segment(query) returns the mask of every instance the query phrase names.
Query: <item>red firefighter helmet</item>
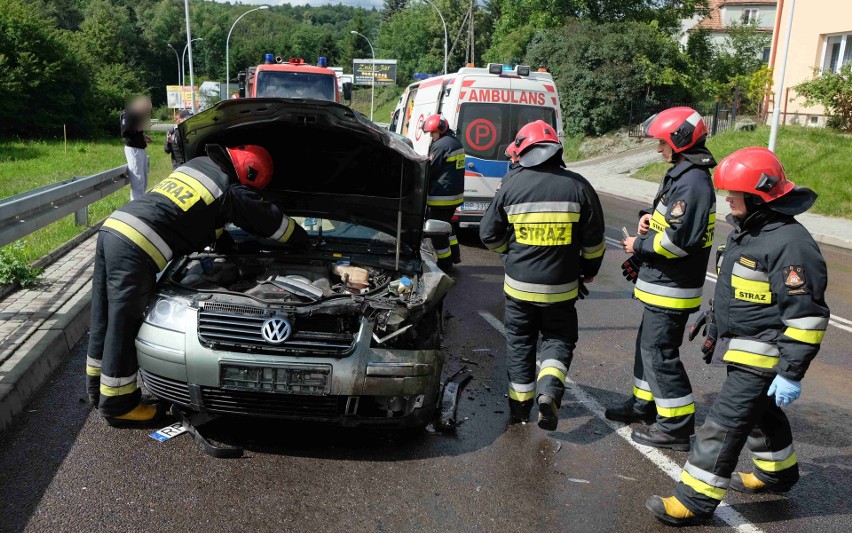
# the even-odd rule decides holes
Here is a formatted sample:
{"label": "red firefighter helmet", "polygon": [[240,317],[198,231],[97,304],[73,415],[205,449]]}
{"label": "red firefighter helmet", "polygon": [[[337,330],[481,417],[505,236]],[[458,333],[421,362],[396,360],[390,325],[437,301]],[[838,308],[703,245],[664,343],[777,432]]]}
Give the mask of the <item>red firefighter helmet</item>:
{"label": "red firefighter helmet", "polygon": [[764,202],[770,202],[788,194],[796,188],[795,184],[787,179],[783,166],[777,156],[771,151],[763,147],[747,147],[734,152],[722,160],[714,174],[714,184],[716,188],[731,191],[737,191],[758,196]]}
{"label": "red firefighter helmet", "polygon": [[706,125],[698,112],[689,107],[676,107],[667,109],[648,118],[642,125],[645,136],[658,139],[665,140],[675,153],[681,153],[694,146],[705,138],[708,132]]}
{"label": "red firefighter helmet", "polygon": [[267,150],[261,146],[253,145],[243,145],[227,149],[235,168],[237,176],[242,184],[251,186],[259,190],[264,188],[271,182],[273,171],[273,163],[272,158]]}
{"label": "red firefighter helmet", "polygon": [[428,117],[424,122],[422,126],[423,131],[428,133],[434,131],[440,134],[446,133],[449,128],[448,122],[441,114],[435,114]]}
{"label": "red firefighter helmet", "polygon": [[514,141],[507,148],[505,154],[514,162],[520,163],[523,167],[533,167],[541,164],[549,160],[556,155],[562,153],[563,148],[556,131],[553,127],[541,119],[527,124],[519,130]]}

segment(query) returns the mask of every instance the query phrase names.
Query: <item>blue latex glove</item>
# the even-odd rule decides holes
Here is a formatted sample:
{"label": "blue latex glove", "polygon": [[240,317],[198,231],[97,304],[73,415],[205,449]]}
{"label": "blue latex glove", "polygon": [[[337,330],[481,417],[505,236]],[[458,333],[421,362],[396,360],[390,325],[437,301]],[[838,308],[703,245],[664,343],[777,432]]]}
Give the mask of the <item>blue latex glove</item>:
{"label": "blue latex glove", "polygon": [[787,379],[780,375],[776,375],[768,391],[768,396],[775,396],[776,404],[780,407],[786,407],[794,402],[800,396],[802,387],[800,381],[795,381]]}

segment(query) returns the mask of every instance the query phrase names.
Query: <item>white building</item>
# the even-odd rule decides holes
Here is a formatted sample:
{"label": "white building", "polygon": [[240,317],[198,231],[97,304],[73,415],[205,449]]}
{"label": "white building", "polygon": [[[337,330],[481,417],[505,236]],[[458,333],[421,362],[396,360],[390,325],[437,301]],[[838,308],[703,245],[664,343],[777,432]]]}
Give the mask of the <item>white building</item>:
{"label": "white building", "polygon": [[[777,0],[709,0],[707,12],[686,20],[682,21],[682,31],[679,37],[681,43],[684,47],[688,40],[690,32],[703,28],[709,32],[711,42],[720,47],[725,47],[728,36],[728,28],[732,25],[747,22],[756,22],[758,29],[771,35],[773,31],[776,17]],[[764,62],[769,59],[770,46],[767,46],[764,51]]]}

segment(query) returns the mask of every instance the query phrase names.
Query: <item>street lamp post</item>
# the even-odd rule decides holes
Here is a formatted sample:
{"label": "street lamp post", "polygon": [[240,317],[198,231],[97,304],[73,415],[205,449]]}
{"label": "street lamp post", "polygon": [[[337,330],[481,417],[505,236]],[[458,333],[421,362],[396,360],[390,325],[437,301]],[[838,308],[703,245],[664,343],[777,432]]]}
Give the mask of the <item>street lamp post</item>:
{"label": "street lamp post", "polygon": [[434,8],[438,14],[442,23],[444,30],[444,57],[443,74],[446,75],[447,73],[448,57],[448,32],[446,23],[444,18],[442,14],[436,4],[430,0],[423,0]]}
{"label": "street lamp post", "polygon": [[178,68],[177,73],[177,79],[176,83],[182,84],[182,67],[180,58],[178,53],[176,49],[168,42],[167,45],[175,54]]}
{"label": "street lamp post", "polygon": [[[185,86],[185,78],[186,70],[185,66],[187,51],[189,51],[190,63],[190,75],[191,79],[190,83],[194,86],[192,76],[192,51],[190,46],[191,42],[199,41],[203,41],[203,38],[195,38],[185,45],[181,58],[181,64],[183,68],[184,67],[180,85]],[[194,89],[193,92],[193,103],[194,101]],[[195,107],[194,103],[192,107]]]}
{"label": "street lamp post", "polygon": [[189,48],[189,65],[192,107],[193,113],[197,113],[197,105],[194,88],[194,76],[192,55],[191,44],[193,40],[191,36],[190,19],[189,4],[189,0],[184,0],[185,10],[185,14],[186,36],[187,42],[185,50]]}
{"label": "street lamp post", "polygon": [[370,120],[373,121],[374,92],[375,86],[375,54],[373,46],[368,38],[362,34],[353,30],[349,32],[354,35],[358,35],[366,40],[371,49],[372,60],[371,67],[371,93],[370,116]]}
{"label": "street lamp post", "polygon": [[[790,42],[791,34],[793,27],[793,18],[795,6],[795,0],[791,0],[787,31],[778,80],[775,91],[776,96],[771,123],[770,135],[768,143],[768,149],[774,152],[777,139],[780,117],[781,103],[780,99],[784,88],[784,81]],[[781,27],[776,27],[775,32],[779,31]]]}
{"label": "street lamp post", "polygon": [[233,30],[236,25],[243,17],[252,12],[259,10],[265,10],[270,8],[266,5],[263,5],[256,8],[247,11],[241,15],[235,20],[230,29],[227,36],[226,43],[226,77],[225,84],[226,88],[225,92],[226,96],[228,96],[230,79],[229,74],[229,41]]}

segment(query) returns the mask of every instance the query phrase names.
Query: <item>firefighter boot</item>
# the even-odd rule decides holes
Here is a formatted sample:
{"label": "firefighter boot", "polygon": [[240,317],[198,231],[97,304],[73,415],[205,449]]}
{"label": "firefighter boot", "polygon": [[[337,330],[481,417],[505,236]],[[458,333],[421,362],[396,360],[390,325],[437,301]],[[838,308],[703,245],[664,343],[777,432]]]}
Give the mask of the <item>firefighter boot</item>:
{"label": "firefighter boot", "polygon": [[674,496],[664,498],[655,495],[646,500],[646,508],[661,521],[670,525],[679,526],[703,523],[710,519],[712,515],[699,515],[691,511],[687,508]]}
{"label": "firefighter boot", "polygon": [[509,398],[510,419],[510,423],[515,424],[520,423],[525,424],[528,422],[533,403],[533,401],[529,400],[521,402]]}
{"label": "firefighter boot", "polygon": [[606,409],[604,414],[607,419],[628,424],[636,422],[643,422],[646,424],[652,424],[656,418],[656,413],[650,409],[644,413],[639,412],[634,409],[636,404],[632,398],[619,406]]}
{"label": "firefighter boot", "polygon": [[650,426],[637,428],[633,429],[631,437],[634,442],[658,448],[666,448],[678,451],[690,451],[690,441],[689,437],[676,437],[662,431],[656,423]]}
{"label": "firefighter boot", "polygon": [[738,492],[753,494],[770,493],[775,494],[786,493],[792,488],[791,486],[770,484],[764,482],[758,478],[752,473],[747,473],[735,472],[731,478],[730,489],[734,490]]}
{"label": "firefighter boot", "polygon": [[149,427],[153,424],[157,423],[163,416],[165,412],[164,405],[160,403],[152,404],[140,403],[132,410],[122,415],[113,417],[105,417],[107,424],[113,427]]}
{"label": "firefighter boot", "polygon": [[554,399],[546,394],[543,394],[538,397],[538,424],[539,428],[549,431],[553,431],[557,429],[558,421],[558,417],[557,412],[559,407]]}

